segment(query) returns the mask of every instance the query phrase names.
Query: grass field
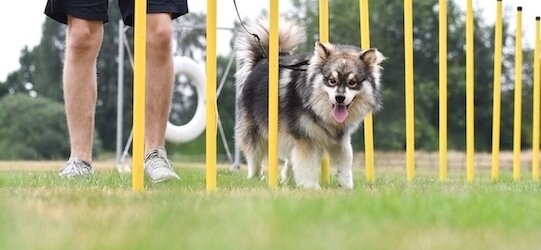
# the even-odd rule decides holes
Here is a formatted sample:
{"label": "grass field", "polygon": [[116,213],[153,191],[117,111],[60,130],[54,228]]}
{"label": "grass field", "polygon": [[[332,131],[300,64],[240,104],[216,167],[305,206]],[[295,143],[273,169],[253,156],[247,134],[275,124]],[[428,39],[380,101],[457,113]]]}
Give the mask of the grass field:
{"label": "grass field", "polygon": [[265,183],[255,180],[245,180],[245,173],[229,173],[222,169],[218,175],[219,191],[208,195],[204,190],[204,170],[200,167],[176,163],[183,180],[156,185],[147,182],[144,194],[131,192],[130,175],[120,175],[109,168],[99,168],[94,178],[83,180],[63,180],[56,176],[56,163],[51,163],[45,168],[33,166],[23,169],[2,162],[0,169],[0,249],[462,249],[541,249],[541,185],[525,178],[520,182],[515,182],[505,175],[496,183],[480,179],[469,185],[462,176],[452,176],[447,183],[438,183],[436,175],[421,176],[409,184],[400,171],[380,170],[375,184],[367,184],[362,177],[361,170],[357,169],[355,191],[343,191],[334,186],[321,191],[301,191],[288,186],[272,191],[267,188]]}

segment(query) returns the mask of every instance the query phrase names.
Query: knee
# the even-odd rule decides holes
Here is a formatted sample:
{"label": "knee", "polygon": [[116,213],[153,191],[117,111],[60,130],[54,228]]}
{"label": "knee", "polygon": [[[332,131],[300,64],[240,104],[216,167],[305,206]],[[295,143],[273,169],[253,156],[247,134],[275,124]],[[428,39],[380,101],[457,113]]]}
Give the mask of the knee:
{"label": "knee", "polygon": [[101,45],[103,33],[101,26],[92,25],[91,23],[87,25],[79,25],[74,27],[70,27],[68,34],[66,47],[73,53],[97,53]]}
{"label": "knee", "polygon": [[170,23],[158,23],[148,27],[149,29],[147,32],[147,46],[154,51],[161,51],[169,53],[171,49],[172,37],[172,27]]}

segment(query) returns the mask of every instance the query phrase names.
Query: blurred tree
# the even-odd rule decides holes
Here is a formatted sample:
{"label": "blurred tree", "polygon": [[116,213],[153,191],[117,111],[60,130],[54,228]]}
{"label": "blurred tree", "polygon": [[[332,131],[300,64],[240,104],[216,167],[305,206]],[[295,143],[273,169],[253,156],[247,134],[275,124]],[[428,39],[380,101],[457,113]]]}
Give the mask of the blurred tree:
{"label": "blurred tree", "polygon": [[[7,160],[20,159],[31,160],[54,159],[63,159],[69,156],[69,146],[63,106],[57,102],[43,97],[32,97],[28,95],[20,94],[14,94],[0,99],[0,160]],[[94,141],[94,150],[97,155],[101,150],[101,141],[96,137]]]}
{"label": "blurred tree", "polygon": [[33,63],[34,55],[27,49],[29,48],[25,46],[21,52],[20,62],[21,66],[19,70],[9,74],[5,82],[0,84],[0,97],[8,94],[23,93],[34,96],[36,95],[34,88],[34,77],[35,67]]}
{"label": "blurred tree", "polygon": [[203,13],[191,13],[174,20],[175,30],[176,30],[175,41],[175,54],[184,56],[192,58],[198,61],[204,61],[205,57],[206,41],[205,37],[206,27],[205,25],[206,21],[206,15]]}

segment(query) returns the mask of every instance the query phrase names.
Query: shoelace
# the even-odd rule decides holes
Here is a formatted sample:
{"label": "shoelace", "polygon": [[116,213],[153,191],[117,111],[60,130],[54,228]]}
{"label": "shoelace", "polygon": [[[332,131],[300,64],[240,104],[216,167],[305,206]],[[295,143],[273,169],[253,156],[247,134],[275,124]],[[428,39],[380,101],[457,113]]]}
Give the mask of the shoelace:
{"label": "shoelace", "polygon": [[157,161],[162,160],[166,162],[166,164],[167,168],[172,169],[171,163],[167,158],[160,155],[158,151],[159,150],[153,150],[152,152],[148,154],[145,161],[149,164],[151,168],[155,169],[160,165]]}
{"label": "shoelace", "polygon": [[86,164],[83,162],[77,162],[73,160],[66,163],[64,167],[64,168],[60,171],[64,173],[75,174],[83,174],[83,169],[90,171],[91,167]]}

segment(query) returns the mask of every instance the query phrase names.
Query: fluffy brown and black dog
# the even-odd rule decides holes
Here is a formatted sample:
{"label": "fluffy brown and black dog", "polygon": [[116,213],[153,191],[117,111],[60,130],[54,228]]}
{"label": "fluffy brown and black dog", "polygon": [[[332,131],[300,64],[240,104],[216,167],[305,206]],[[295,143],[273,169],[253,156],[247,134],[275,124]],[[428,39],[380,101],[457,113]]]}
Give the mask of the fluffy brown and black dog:
{"label": "fluffy brown and black dog", "polygon": [[[353,152],[351,142],[351,134],[359,128],[366,114],[377,111],[380,107],[380,65],[385,57],[376,49],[362,49],[352,46],[316,42],[313,54],[292,54],[295,49],[304,39],[304,30],[287,19],[281,18],[279,26],[280,56],[279,85],[279,156],[285,163],[282,173],[283,181],[290,167],[293,171],[293,176],[297,187],[319,189],[321,157],[325,151],[329,153],[331,165],[335,170],[337,181],[340,186],[347,189],[353,188],[352,167]],[[248,167],[248,178],[258,177],[262,175],[262,162],[267,157],[268,129],[268,61],[266,56],[268,49],[268,23],[266,18],[261,18],[247,27],[260,38],[259,44],[253,36],[243,32],[239,33],[235,46],[237,62],[236,84],[237,88],[237,118],[235,130],[235,137],[237,145],[245,155]]]}

